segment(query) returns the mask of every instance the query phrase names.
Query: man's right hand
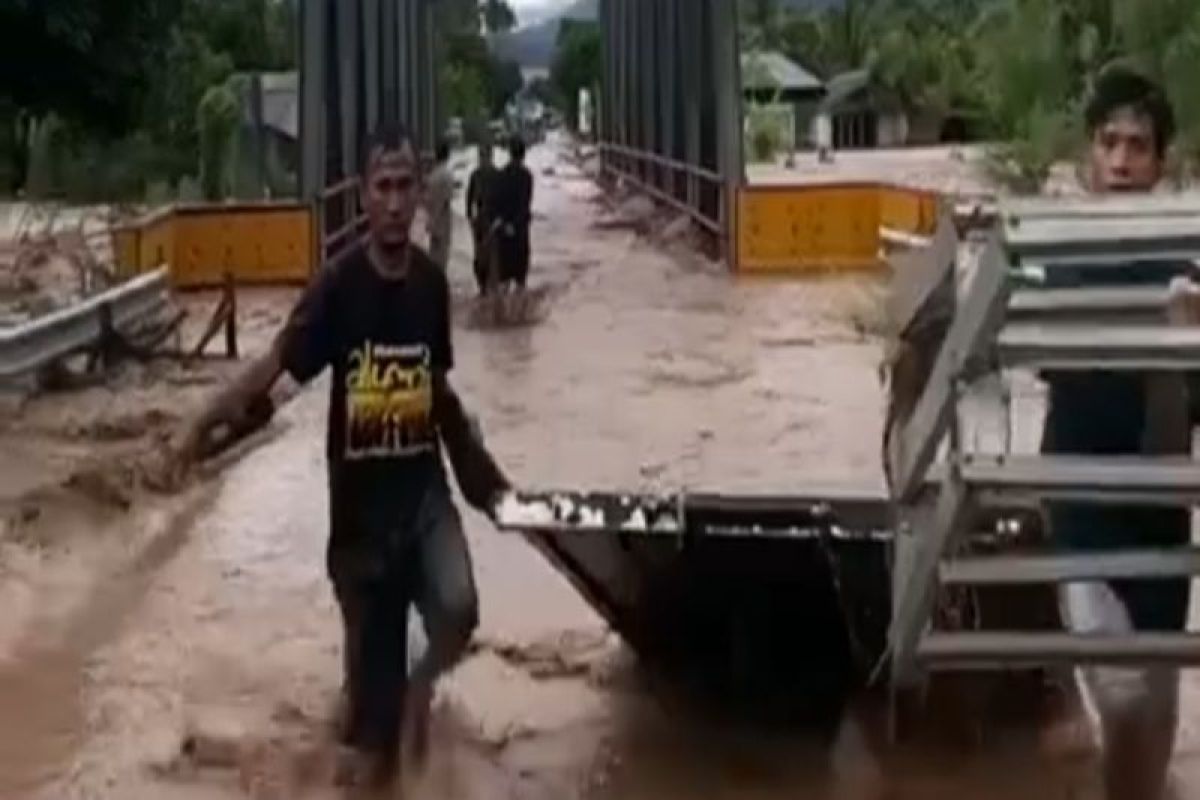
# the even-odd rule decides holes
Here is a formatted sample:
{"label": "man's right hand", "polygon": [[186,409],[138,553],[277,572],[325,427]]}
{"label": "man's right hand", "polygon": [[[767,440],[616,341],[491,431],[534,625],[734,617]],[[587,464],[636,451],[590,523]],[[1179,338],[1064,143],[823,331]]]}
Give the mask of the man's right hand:
{"label": "man's right hand", "polygon": [[197,454],[202,436],[194,421],[161,443],[161,447],[143,470],[143,483],[151,490],[164,493],[174,493],[182,488],[197,460]]}
{"label": "man's right hand", "polygon": [[184,483],[193,468],[267,425],[274,416],[275,404],[269,394],[263,394],[242,403],[231,403],[232,396],[223,397],[224,402],[215,402],[178,432],[166,445],[161,473],[154,481],[163,491],[177,491]]}
{"label": "man's right hand", "polygon": [[194,467],[206,458],[214,432],[219,428],[228,424],[228,420],[206,413],[190,421],[173,435],[163,446],[160,462],[156,466],[151,477],[151,488],[161,491],[174,492],[182,488]]}

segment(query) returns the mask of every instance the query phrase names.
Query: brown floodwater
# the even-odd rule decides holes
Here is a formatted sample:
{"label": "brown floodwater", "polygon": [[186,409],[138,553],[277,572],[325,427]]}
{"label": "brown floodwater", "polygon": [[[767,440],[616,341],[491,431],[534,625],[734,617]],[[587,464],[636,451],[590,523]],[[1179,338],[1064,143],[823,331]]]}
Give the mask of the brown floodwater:
{"label": "brown floodwater", "polygon": [[[549,287],[549,316],[535,326],[501,330],[457,327],[455,381],[479,418],[496,453],[518,485],[560,488],[699,488],[768,493],[882,485],[877,457],[883,404],[877,377],[879,343],[860,332],[875,319],[878,287],[865,276],[810,281],[737,281],[704,259],[676,254],[624,230],[593,230],[595,187],[547,146],[531,154],[537,178],[534,280]],[[157,799],[333,797],[329,720],[339,682],[338,624],[323,570],[326,518],[323,440],[325,385],[317,384],[281,411],[281,434],[237,464],[204,497],[155,509],[157,530],[123,558],[106,559],[58,625],[48,625],[0,660],[0,797]],[[831,798],[1096,798],[1091,761],[1047,757],[1035,726],[1012,723],[1011,707],[1026,702],[993,679],[931,695],[929,721],[905,747],[891,747],[879,698],[858,698],[832,737],[750,723],[646,674],[569,584],[520,538],[498,534],[480,516],[466,514],[482,605],[482,621],[473,655],[443,684],[438,701],[433,759],[425,776],[408,780],[409,798],[630,798],[634,800]],[[1195,781],[1195,686],[1186,682],[1178,767],[1182,779]],[[465,229],[457,231],[451,279],[465,319],[471,288]]]}

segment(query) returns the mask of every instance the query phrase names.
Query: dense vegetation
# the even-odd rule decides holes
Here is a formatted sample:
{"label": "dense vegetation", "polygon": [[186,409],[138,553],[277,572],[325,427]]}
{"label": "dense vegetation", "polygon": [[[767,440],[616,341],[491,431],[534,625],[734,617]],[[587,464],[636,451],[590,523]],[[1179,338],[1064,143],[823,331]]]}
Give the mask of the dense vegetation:
{"label": "dense vegetation", "polygon": [[[6,32],[6,45],[0,51],[0,193],[70,197],[74,199],[137,198],[151,194],[176,193],[181,185],[199,193],[202,136],[227,128],[229,96],[212,95],[206,106],[217,118],[201,120],[202,99],[216,87],[225,86],[236,72],[289,69],[295,60],[295,4],[289,0],[5,0],[0,3],[0,29]],[[206,180],[217,181],[228,168],[208,166]],[[222,148],[212,144],[210,154]]]}
{"label": "dense vegetation", "polygon": [[[0,30],[5,33],[0,59],[0,195],[98,200],[226,196],[235,190],[238,180],[236,139],[241,122],[241,73],[295,69],[298,0],[0,0]],[[440,0],[438,5],[444,37],[442,80],[449,113],[485,119],[496,113],[521,85],[520,68],[491,57],[484,33],[507,30],[516,23],[511,7],[503,0]]]}
{"label": "dense vegetation", "polygon": [[826,77],[845,69],[870,66],[879,81],[893,88],[911,110],[953,111],[973,117],[985,137],[1003,144],[994,153],[996,166],[1014,183],[1036,186],[1054,161],[1070,155],[1079,142],[1079,107],[1092,79],[1104,66],[1119,60],[1129,62],[1162,81],[1176,105],[1181,131],[1178,154],[1193,165],[1200,156],[1200,94],[1192,86],[1200,70],[1200,4],[1193,0],[849,0],[821,10],[796,10],[777,0],[742,0],[743,45],[780,50],[792,59]]}
{"label": "dense vegetation", "polygon": [[463,118],[468,138],[476,138],[487,121],[500,115],[513,95],[522,88],[523,80],[520,68],[516,63],[498,58],[488,46],[485,36],[507,32],[515,26],[516,18],[510,6],[502,0],[443,0],[439,6],[441,29],[446,32],[443,42],[442,88],[448,116]]}
{"label": "dense vegetation", "polygon": [[564,20],[560,27],[556,52],[552,65],[550,81],[554,91],[555,102],[564,110],[568,124],[575,128],[579,120],[579,95],[581,90],[586,89],[596,93],[601,79],[602,67],[602,40],[599,23],[590,21]]}
{"label": "dense vegetation", "polygon": [[[296,0],[0,0],[0,29],[6,33],[0,67],[0,194],[114,199],[227,193],[236,179],[228,164],[238,73],[292,69],[295,63]],[[1190,166],[1200,162],[1200,94],[1191,85],[1200,71],[1200,3],[1195,0],[846,0],[805,10],[779,0],[742,0],[743,42],[748,47],[778,50],[825,77],[847,68],[868,67],[912,109],[966,115],[984,136],[997,143],[994,162],[1013,182],[1036,186],[1052,162],[1069,155],[1079,142],[1079,105],[1097,71],[1115,60],[1128,60],[1162,81],[1174,100],[1180,121],[1179,158]],[[478,125],[497,115],[522,82],[518,66],[494,57],[485,36],[512,29],[516,18],[505,0],[442,0],[443,60],[441,76],[447,113]],[[599,81],[599,39],[595,27],[579,24],[562,36],[549,90],[568,108],[580,89]]]}

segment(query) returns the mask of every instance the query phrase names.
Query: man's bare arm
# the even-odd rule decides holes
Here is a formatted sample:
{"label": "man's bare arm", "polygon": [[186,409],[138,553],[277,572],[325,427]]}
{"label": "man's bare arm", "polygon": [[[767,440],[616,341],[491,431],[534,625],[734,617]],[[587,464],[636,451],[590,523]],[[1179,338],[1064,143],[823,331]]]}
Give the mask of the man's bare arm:
{"label": "man's bare arm", "polygon": [[437,373],[434,380],[435,399],[434,404],[436,422],[459,487],[468,503],[478,510],[490,514],[499,495],[510,487],[510,483],[486,447],[478,430],[469,417],[460,399],[444,373]]}
{"label": "man's bare arm", "polygon": [[[1167,319],[1169,326],[1200,326],[1200,276],[1194,268],[1186,275],[1175,278],[1170,284],[1168,292]],[[1186,395],[1188,428],[1200,425],[1200,373],[1193,370],[1176,379],[1184,383],[1183,391]],[[1152,398],[1148,405],[1148,417],[1160,412],[1159,403]],[[1180,390],[1177,385],[1173,390],[1176,394]],[[1167,392],[1164,387],[1158,391]]]}
{"label": "man's bare arm", "polygon": [[283,372],[282,353],[282,338],[272,345],[268,352],[254,360],[228,385],[211,398],[188,428],[178,454],[186,463],[206,456],[210,437],[222,426],[228,426],[233,434],[250,432],[242,429],[257,427],[254,423],[263,417],[269,418],[271,409],[269,393]]}

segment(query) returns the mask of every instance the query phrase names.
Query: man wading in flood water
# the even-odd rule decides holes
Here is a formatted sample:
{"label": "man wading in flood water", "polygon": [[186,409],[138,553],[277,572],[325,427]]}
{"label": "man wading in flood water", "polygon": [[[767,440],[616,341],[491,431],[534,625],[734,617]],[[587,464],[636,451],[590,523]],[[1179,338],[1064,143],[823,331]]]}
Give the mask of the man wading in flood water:
{"label": "man wading in flood water", "polygon": [[472,229],[474,248],[474,271],[480,296],[484,295],[492,288],[491,283],[499,278],[494,275],[495,247],[495,207],[494,199],[495,187],[499,174],[493,163],[493,149],[491,141],[486,138],[478,144],[478,165],[470,174],[466,196],[466,212]]}
{"label": "man wading in flood water", "polygon": [[530,242],[530,229],[532,218],[533,175],[524,164],[526,149],[524,141],[518,136],[513,136],[509,145],[510,161],[500,172],[495,187],[494,207],[498,229],[497,253],[501,284],[517,290],[525,290],[529,271],[531,255]]}
{"label": "man wading in flood water", "polygon": [[[1196,393],[1179,373],[1141,374],[1107,372],[1049,373],[1042,376],[1048,385],[1049,405],[1042,445],[1043,453],[1107,455],[1138,454],[1189,455]],[[1179,670],[1156,665],[1136,668],[1084,667],[1076,672],[1085,704],[1098,719],[1106,800],[1165,800],[1178,714]],[[1175,131],[1174,113],[1162,90],[1143,76],[1117,66],[1100,74],[1085,110],[1088,138],[1088,188],[1095,194],[1152,192],[1162,180],[1166,155]],[[1058,592],[1063,626],[1079,634],[1127,635],[1134,631],[1178,633],[1186,627],[1191,582],[1186,578],[1066,584]],[[1103,506],[1056,502],[1045,508],[1051,537],[1058,549],[1068,552],[1182,547],[1191,541],[1190,511],[1184,509],[1138,506]],[[885,428],[885,453],[903,422],[910,417],[953,317],[953,284],[935,292],[907,326],[888,364],[892,385]],[[1200,323],[1200,292],[1188,263],[1144,262],[1091,268],[1058,266],[1046,270],[1048,287],[1157,284],[1168,288],[1168,321],[1175,326]],[[1059,719],[1049,737],[1073,748],[1094,733],[1089,718]]]}
{"label": "man wading in flood water", "polygon": [[[1182,374],[1048,373],[1049,405],[1042,447],[1043,453],[1113,455],[1145,453],[1185,455],[1191,452],[1188,387]],[[1087,667],[1077,671],[1086,701],[1099,718],[1105,787],[1109,800],[1158,800],[1164,796],[1177,722],[1179,671],[1174,667],[1154,666],[1142,668]],[[1100,75],[1085,111],[1089,142],[1089,189],[1096,194],[1152,192],[1163,177],[1165,157],[1175,130],[1174,113],[1161,89],[1137,73],[1117,66]],[[1075,633],[1121,635],[1133,632],[1178,632],[1186,629],[1190,582],[1187,578],[1066,584],[1059,592],[1064,625]],[[1059,549],[1085,551],[1185,546],[1191,541],[1190,510],[1181,508],[1053,503],[1046,508],[1052,537]],[[1046,271],[1048,287],[1151,284],[1170,286],[1170,322],[1188,325],[1195,286],[1187,279],[1189,264],[1155,262],[1096,268],[1055,267]]]}
{"label": "man wading in flood water", "polygon": [[[341,779],[386,786],[397,777],[402,727],[416,757],[423,757],[431,699],[436,679],[459,660],[477,623],[477,598],[466,540],[441,461],[439,438],[444,442],[464,494],[476,508],[488,509],[507,484],[469,422],[446,376],[453,365],[448,285],[445,273],[408,239],[421,191],[417,161],[411,140],[401,127],[386,127],[373,135],[364,152],[362,201],[370,224],[369,241],[321,270],[301,298],[270,351],[213,401],[190,428],[179,449],[182,467],[203,451],[210,435],[224,424],[236,428],[261,402],[284,371],[300,382],[309,382],[328,367],[333,371],[327,432],[330,526],[327,565],[344,623],[344,717],[340,736],[353,754]],[[430,642],[422,658],[406,677],[407,614],[410,602],[419,608]]]}

